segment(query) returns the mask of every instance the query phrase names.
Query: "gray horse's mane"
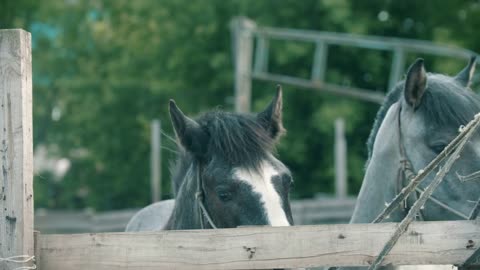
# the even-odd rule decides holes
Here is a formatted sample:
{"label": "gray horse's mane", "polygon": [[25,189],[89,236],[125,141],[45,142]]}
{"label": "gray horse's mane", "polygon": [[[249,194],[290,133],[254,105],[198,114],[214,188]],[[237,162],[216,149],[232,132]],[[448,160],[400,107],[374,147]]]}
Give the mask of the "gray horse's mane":
{"label": "gray horse's mane", "polygon": [[373,127],[369,135],[367,142],[368,158],[367,165],[372,155],[373,145],[375,141],[378,131],[388,111],[392,105],[398,101],[403,91],[404,82],[400,82],[394,87],[392,91],[389,92],[385,98],[383,103],[377,113],[374,122]]}
{"label": "gray horse's mane", "polygon": [[[428,122],[432,123],[438,127],[454,126],[458,127],[466,124],[473,119],[474,115],[480,111],[480,97],[470,89],[462,86],[454,78],[440,74],[434,74],[428,73],[427,78],[427,87],[418,110]],[[400,81],[393,90],[389,92],[384,101],[376,116],[372,130],[367,141],[368,157],[367,165],[372,155],[373,147],[378,131],[390,107],[403,97],[404,81]]]}
{"label": "gray horse's mane", "polygon": [[[208,135],[209,140],[201,143],[206,145],[206,151],[203,162],[206,166],[213,166],[214,160],[222,160],[232,167],[235,166],[256,169],[262,159],[266,158],[267,153],[274,151],[275,139],[270,136],[268,132],[259,122],[255,115],[232,113],[219,110],[214,110],[203,114],[196,118],[195,120]],[[191,153],[180,150],[177,157],[177,161],[171,168],[175,194],[176,194],[182,182],[189,167],[196,160]]]}

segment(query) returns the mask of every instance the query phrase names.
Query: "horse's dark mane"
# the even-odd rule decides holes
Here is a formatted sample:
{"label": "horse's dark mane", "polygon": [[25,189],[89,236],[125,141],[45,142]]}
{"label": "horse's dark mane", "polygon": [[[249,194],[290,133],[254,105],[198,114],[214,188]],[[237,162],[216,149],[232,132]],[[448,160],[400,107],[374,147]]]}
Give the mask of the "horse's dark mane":
{"label": "horse's dark mane", "polygon": [[367,142],[368,156],[368,160],[370,160],[372,153],[374,143],[379,129],[390,107],[399,100],[400,97],[403,92],[403,87],[404,83],[402,82],[395,86],[393,90],[389,92],[385,98],[383,103],[377,113],[376,117],[374,121],[373,127],[369,135]]}
{"label": "horse's dark mane", "polygon": [[[451,77],[439,74],[429,74],[427,76],[427,87],[418,110],[425,118],[428,121],[439,127],[464,125],[473,119],[474,115],[480,112],[480,98],[470,89],[462,86]],[[384,102],[378,112],[372,129],[367,142],[368,156],[369,161],[371,157],[374,143],[379,129],[390,107],[403,97],[404,81],[400,81],[387,96]]]}
{"label": "horse's dark mane", "polygon": [[[207,167],[216,159],[222,160],[231,166],[257,169],[261,160],[265,158],[267,154],[274,150],[275,141],[269,134],[265,128],[261,126],[255,115],[233,113],[215,110],[203,114],[194,119],[209,136],[209,141],[204,143],[207,145],[204,162]],[[178,191],[189,165],[196,159],[190,153],[180,150],[177,157],[177,161],[172,167],[172,173],[175,194]]]}
{"label": "horse's dark mane", "polygon": [[181,185],[190,165],[191,165],[193,160],[193,156],[185,152],[180,150],[181,148],[182,147],[178,147],[179,150],[175,161],[170,163],[170,173],[172,177],[172,183],[173,193],[175,197],[178,193]]}
{"label": "horse's dark mane", "polygon": [[206,130],[209,135],[210,139],[208,144],[207,157],[218,157],[223,159],[233,166],[240,166],[248,168],[255,168],[259,164],[260,160],[264,158],[267,152],[273,151],[275,141],[268,133],[266,129],[261,126],[256,117],[252,115],[231,113],[217,110],[217,111],[208,112],[197,119],[197,122]]}

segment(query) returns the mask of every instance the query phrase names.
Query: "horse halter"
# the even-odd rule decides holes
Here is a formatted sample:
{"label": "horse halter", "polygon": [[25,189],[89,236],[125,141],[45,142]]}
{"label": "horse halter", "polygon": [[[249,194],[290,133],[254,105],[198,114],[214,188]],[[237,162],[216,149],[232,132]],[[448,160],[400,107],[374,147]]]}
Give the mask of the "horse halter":
{"label": "horse halter", "polygon": [[197,187],[195,195],[195,198],[197,202],[198,208],[198,217],[199,215],[201,229],[205,229],[204,217],[205,217],[208,223],[213,229],[217,229],[217,227],[213,221],[206,208],[204,204],[204,192],[202,183],[202,179],[200,173],[201,165],[200,167],[200,163],[197,167],[196,172],[196,177]]}
{"label": "horse halter", "polygon": [[[397,174],[397,183],[396,181],[397,194],[418,174],[414,171],[413,166],[411,162],[407,157],[402,134],[401,125],[401,115],[402,107],[399,103],[398,116],[398,122],[397,120],[398,127],[399,141],[400,165]],[[442,202],[432,196],[427,199],[434,203],[441,208],[461,218],[468,220],[469,218],[468,216]],[[415,202],[418,198],[419,194],[425,192],[418,185],[413,193],[405,199],[403,208],[407,211],[410,207],[408,201],[408,200],[413,194],[413,201]],[[421,209],[419,212],[419,219],[424,220],[423,210]]]}

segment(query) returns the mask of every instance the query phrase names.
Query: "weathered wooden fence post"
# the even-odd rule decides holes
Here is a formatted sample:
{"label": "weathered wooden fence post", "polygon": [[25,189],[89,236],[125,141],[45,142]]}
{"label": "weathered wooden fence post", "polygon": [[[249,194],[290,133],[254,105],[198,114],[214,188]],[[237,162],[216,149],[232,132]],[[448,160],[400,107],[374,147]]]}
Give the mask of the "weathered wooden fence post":
{"label": "weathered wooden fence post", "polygon": [[159,119],[154,119],[151,123],[151,177],[150,175],[151,181],[151,198],[152,202],[156,202],[161,200],[161,189],[162,185],[161,176],[161,123]]}
{"label": "weathered wooden fence post", "polygon": [[389,80],[387,92],[392,90],[395,86],[401,79],[404,72],[405,66],[405,61],[406,55],[404,50],[400,48],[395,48],[394,51]]}
{"label": "weathered wooden fence post", "polygon": [[[14,30],[0,30],[0,160],[1,165],[0,190],[0,258],[8,258],[21,255],[33,256],[34,252],[33,225],[33,158],[32,127],[32,87],[31,54],[31,34],[22,30],[16,29]],[[0,269],[15,269],[22,266],[32,266],[34,262],[22,263],[17,263],[2,261],[0,265]]]}
{"label": "weathered wooden fence post", "polygon": [[251,94],[251,83],[252,79],[251,75],[252,71],[253,43],[253,38],[252,31],[255,27],[255,23],[247,18],[241,17],[232,20],[230,27],[232,32],[234,46],[233,47],[235,72],[235,112],[250,112]]}
{"label": "weathered wooden fence post", "polygon": [[335,141],[334,145],[335,163],[335,189],[336,197],[340,199],[345,199],[348,193],[347,178],[347,145],[345,135],[345,122],[343,118],[337,118],[335,121]]}

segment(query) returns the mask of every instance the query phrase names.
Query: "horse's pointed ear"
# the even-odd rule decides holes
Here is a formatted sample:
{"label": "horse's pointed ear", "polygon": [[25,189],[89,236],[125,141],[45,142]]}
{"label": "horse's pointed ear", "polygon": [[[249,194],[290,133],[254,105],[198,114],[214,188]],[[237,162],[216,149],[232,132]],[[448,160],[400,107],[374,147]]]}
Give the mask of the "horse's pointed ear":
{"label": "horse's pointed ear", "polygon": [[420,58],[415,61],[409,68],[406,76],[404,94],[406,102],[415,109],[420,105],[421,100],[426,88],[427,78],[426,72],[424,66],[424,60]]}
{"label": "horse's pointed ear", "polygon": [[274,139],[278,139],[281,135],[285,133],[285,130],[283,126],[282,119],[282,87],[279,85],[277,85],[277,90],[275,95],[271,102],[266,109],[257,115],[257,118],[261,125],[268,131],[270,136]]}
{"label": "horse's pointed ear", "polygon": [[462,86],[466,87],[470,87],[475,70],[476,62],[476,56],[472,56],[467,66],[454,77],[456,81],[460,83]]}
{"label": "horse's pointed ear", "polygon": [[176,105],[175,101],[170,100],[169,105],[169,110],[172,123],[174,129],[178,140],[181,146],[186,150],[197,156],[202,156],[206,151],[206,146],[208,142],[208,136],[206,132],[202,130],[199,124],[195,121],[184,115],[182,111]]}

